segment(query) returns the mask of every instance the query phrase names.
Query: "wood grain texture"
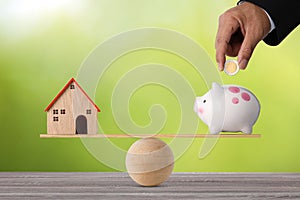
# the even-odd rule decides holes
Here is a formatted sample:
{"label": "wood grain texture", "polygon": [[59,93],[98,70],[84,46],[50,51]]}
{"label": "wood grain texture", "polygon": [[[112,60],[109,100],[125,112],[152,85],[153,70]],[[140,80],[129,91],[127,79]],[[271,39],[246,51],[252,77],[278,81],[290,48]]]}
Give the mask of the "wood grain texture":
{"label": "wood grain texture", "polygon": [[[87,133],[90,134],[97,134],[98,132],[98,123],[97,116],[98,118],[98,113],[96,108],[83,92],[83,91],[78,88],[80,86],[77,84],[74,90],[73,101],[72,100],[73,108],[73,113],[75,117],[76,115],[75,121],[77,117],[81,115],[87,118]],[[86,113],[88,109],[91,110],[91,113],[89,114]],[[63,133],[65,132],[60,132]]]}
{"label": "wood grain texture", "polygon": [[2,172],[0,175],[0,199],[84,199],[173,199],[215,199],[220,200],[261,199],[300,199],[300,173],[173,173],[168,181],[157,187],[143,187],[138,185],[130,179],[127,173],[61,173],[44,173]]}
{"label": "wood grain texture", "polygon": [[172,151],[168,145],[163,141],[159,139],[155,138],[146,138],[135,141],[128,150],[125,163],[127,172],[134,181],[143,186],[156,186],[162,183],[168,179],[171,174],[173,170],[174,164],[174,157]]}
{"label": "wood grain texture", "polygon": [[149,134],[133,134],[129,135],[123,134],[86,134],[88,135],[82,134],[73,135],[65,134],[40,134],[40,138],[78,138],[82,137],[97,138],[134,138],[132,137],[141,138],[151,137],[158,138],[172,138],[176,137],[181,138],[259,138],[262,136],[259,134],[216,134],[218,135],[212,134],[155,134],[157,135]]}
{"label": "wood grain texture", "polygon": [[[65,91],[47,112],[47,133],[50,134],[58,134],[64,132],[62,133],[71,134],[75,134],[75,129],[74,118],[72,100],[73,92],[69,88],[65,90]],[[61,114],[60,111],[61,109],[65,109],[65,114]],[[53,117],[58,117],[58,121],[53,121]],[[53,114],[53,110],[57,110],[58,112],[57,114]]]}

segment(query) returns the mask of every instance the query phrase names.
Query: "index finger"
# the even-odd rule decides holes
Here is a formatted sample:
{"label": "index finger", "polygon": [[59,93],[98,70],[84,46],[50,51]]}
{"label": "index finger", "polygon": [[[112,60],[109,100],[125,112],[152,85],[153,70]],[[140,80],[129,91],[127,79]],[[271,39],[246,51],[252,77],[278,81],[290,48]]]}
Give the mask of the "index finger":
{"label": "index finger", "polygon": [[231,37],[238,29],[239,28],[239,24],[236,19],[231,16],[228,16],[224,14],[220,17],[219,23],[218,30],[215,43],[216,55],[216,60],[218,64],[220,70],[222,71],[224,67],[223,68],[225,61],[225,57],[228,47]]}

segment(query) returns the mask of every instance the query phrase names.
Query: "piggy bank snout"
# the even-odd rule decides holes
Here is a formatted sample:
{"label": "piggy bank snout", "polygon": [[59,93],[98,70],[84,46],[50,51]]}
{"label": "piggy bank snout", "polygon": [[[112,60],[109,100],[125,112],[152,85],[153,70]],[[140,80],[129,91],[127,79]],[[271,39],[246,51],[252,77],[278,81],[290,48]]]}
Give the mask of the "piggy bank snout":
{"label": "piggy bank snout", "polygon": [[199,105],[198,107],[199,98],[197,97],[194,103],[194,112],[198,113]]}

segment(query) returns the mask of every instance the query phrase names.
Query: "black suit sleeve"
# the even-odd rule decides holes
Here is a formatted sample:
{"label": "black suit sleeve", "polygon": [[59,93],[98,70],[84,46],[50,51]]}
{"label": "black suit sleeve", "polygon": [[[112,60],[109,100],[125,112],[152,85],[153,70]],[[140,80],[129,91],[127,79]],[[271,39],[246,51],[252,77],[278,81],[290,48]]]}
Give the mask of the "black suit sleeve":
{"label": "black suit sleeve", "polygon": [[286,0],[288,1],[280,0],[244,0],[246,1],[254,4],[262,8],[269,14],[272,19],[274,23],[276,28],[271,32],[264,38],[264,42],[272,46],[278,45],[289,33],[299,25],[300,19],[300,11],[299,0]]}

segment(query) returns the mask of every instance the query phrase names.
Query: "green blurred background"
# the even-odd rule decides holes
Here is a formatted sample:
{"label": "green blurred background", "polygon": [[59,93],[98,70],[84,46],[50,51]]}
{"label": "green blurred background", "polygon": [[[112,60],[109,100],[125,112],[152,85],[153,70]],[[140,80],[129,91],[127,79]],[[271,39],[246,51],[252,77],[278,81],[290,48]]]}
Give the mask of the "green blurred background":
{"label": "green blurred background", "polygon": [[[158,27],[171,29],[187,35],[203,47],[216,65],[214,43],[219,15],[229,8],[235,5],[235,1],[215,0],[207,1],[191,0],[187,1],[163,0],[115,0],[99,1],[69,0],[53,1],[31,0],[26,1],[6,0],[0,2],[0,126],[1,130],[0,151],[0,171],[115,171],[97,160],[87,151],[79,139],[40,139],[39,134],[46,133],[46,114],[43,110],[71,77],[76,77],[77,72],[83,61],[96,46],[113,35],[129,30],[144,27]],[[262,134],[262,138],[220,139],[211,153],[203,159],[199,159],[198,155],[203,139],[196,139],[182,157],[176,161],[174,171],[225,172],[300,172],[299,152],[300,148],[300,96],[298,87],[300,86],[300,68],[297,59],[300,49],[300,32],[297,28],[283,43],[276,47],[271,47],[261,42],[256,49],[246,71],[242,71],[232,78],[221,73],[223,83],[243,85],[253,91],[260,100],[262,107],[260,118],[254,128],[254,133]],[[149,123],[147,110],[151,104],[158,103],[165,105],[169,118],[162,132],[174,132],[178,127],[180,112],[178,103],[170,91],[155,85],[143,87],[143,91],[134,93],[129,108],[136,123],[142,125]],[[208,90],[203,85],[203,80],[191,70],[190,66],[180,58],[165,52],[149,50],[135,52],[120,58],[111,69],[117,72],[123,64],[129,69],[137,64],[150,62],[163,63],[175,68],[188,78],[199,96]],[[98,115],[106,132],[117,130],[111,115],[110,99],[105,97],[105,91],[110,92],[112,83],[118,79],[118,74],[112,72],[106,75],[107,87],[101,89],[102,93],[96,95],[96,103],[103,111]],[[128,149],[135,139],[113,139],[113,143],[124,149]],[[208,129],[201,121],[198,133],[205,133]]]}

